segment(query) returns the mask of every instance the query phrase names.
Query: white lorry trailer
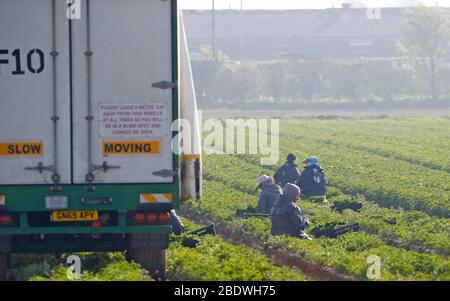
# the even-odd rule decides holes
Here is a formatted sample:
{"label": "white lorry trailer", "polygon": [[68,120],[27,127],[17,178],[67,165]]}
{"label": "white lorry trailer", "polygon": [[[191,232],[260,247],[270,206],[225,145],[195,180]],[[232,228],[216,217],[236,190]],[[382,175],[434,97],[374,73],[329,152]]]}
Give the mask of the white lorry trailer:
{"label": "white lorry trailer", "polygon": [[[194,118],[196,107],[185,37],[176,0],[0,0],[0,278],[5,279],[7,275],[8,259],[11,253],[32,252],[59,252],[128,250],[129,255],[153,273],[165,276],[165,251],[170,231],[170,210],[179,208],[183,187],[186,197],[200,194],[199,154],[180,154],[177,144],[172,142],[179,132],[171,123],[181,117],[182,106],[189,112],[187,117]],[[184,156],[186,164],[181,163]]]}

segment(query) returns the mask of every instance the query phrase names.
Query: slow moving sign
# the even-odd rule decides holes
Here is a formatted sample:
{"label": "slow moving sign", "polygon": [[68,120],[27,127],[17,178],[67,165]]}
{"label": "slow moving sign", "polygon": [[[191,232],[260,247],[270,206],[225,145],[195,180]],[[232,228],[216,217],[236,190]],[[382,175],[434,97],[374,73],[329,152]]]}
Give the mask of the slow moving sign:
{"label": "slow moving sign", "polygon": [[42,141],[16,142],[4,142],[0,141],[0,157],[42,157],[44,154],[44,145]]}
{"label": "slow moving sign", "polygon": [[118,155],[160,155],[160,141],[155,141],[149,140],[151,141],[134,141],[130,142],[122,141],[103,141],[103,156]]}

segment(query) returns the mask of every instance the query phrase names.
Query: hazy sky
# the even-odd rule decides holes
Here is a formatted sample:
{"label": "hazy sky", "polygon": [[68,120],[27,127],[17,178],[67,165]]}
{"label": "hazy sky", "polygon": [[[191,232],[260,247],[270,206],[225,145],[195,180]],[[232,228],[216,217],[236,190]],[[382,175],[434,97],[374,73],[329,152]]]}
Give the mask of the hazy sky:
{"label": "hazy sky", "polygon": [[[244,9],[290,9],[323,8],[329,8],[333,6],[340,7],[342,2],[350,2],[356,7],[381,7],[404,6],[408,6],[420,3],[427,5],[436,5],[436,3],[440,6],[450,6],[450,0],[242,0]],[[179,0],[182,8],[197,9],[210,9],[211,7],[212,0]],[[215,0],[216,9],[229,9],[227,8],[239,9],[241,0]]]}

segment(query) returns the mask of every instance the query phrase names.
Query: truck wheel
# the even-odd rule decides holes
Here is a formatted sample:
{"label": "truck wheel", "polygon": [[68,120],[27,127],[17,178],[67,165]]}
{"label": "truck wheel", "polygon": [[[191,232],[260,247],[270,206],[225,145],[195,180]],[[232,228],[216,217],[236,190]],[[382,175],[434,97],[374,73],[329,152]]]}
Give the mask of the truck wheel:
{"label": "truck wheel", "polygon": [[150,249],[146,250],[137,250],[131,251],[131,257],[134,261],[138,263],[145,269],[149,271],[149,275],[153,278],[159,280],[157,279],[165,280],[166,276],[167,263],[166,256],[166,250],[162,249]]}
{"label": "truck wheel", "polygon": [[150,233],[144,234],[130,234],[129,248],[127,254],[127,259],[132,260],[140,264],[144,269],[148,270],[151,277],[164,280],[166,277],[167,262],[166,255],[166,250],[168,247],[168,234]]}
{"label": "truck wheel", "polygon": [[0,253],[0,281],[7,281],[8,279],[9,264],[10,254],[8,253]]}
{"label": "truck wheel", "polygon": [[9,270],[10,258],[11,244],[10,237],[5,235],[0,235],[0,281],[4,281],[8,280],[8,274]]}

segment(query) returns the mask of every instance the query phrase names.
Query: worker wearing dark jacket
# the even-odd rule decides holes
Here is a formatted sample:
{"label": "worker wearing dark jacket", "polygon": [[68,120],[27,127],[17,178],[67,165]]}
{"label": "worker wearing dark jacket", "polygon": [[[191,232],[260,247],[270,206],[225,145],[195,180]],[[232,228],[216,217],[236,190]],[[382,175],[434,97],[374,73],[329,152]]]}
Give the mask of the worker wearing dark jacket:
{"label": "worker wearing dark jacket", "polygon": [[258,180],[256,184],[256,188],[261,190],[258,203],[256,208],[259,213],[266,214],[270,214],[270,211],[273,205],[278,198],[282,191],[280,187],[274,183],[274,181],[272,177],[266,175],[262,175]]}
{"label": "worker wearing dark jacket", "polygon": [[319,164],[319,159],[315,157],[309,157],[304,161],[305,167],[299,178],[297,179],[296,183],[301,189],[302,193],[301,197],[305,200],[313,201],[318,202],[327,202],[326,197],[326,191],[328,183],[325,173],[323,169]]}
{"label": "worker wearing dark jacket", "polygon": [[290,183],[294,184],[300,174],[300,172],[295,163],[296,157],[295,155],[291,154],[287,155],[287,160],[284,165],[280,167],[274,175],[275,183],[282,187],[283,187],[288,183]]}
{"label": "worker wearing dark jacket", "polygon": [[271,235],[287,235],[301,238],[311,240],[309,236],[302,231],[309,226],[309,222],[303,214],[300,208],[295,204],[299,197],[300,193],[300,188],[294,184],[287,183],[284,188],[281,195],[274,205],[271,211]]}

